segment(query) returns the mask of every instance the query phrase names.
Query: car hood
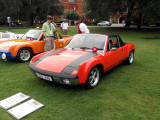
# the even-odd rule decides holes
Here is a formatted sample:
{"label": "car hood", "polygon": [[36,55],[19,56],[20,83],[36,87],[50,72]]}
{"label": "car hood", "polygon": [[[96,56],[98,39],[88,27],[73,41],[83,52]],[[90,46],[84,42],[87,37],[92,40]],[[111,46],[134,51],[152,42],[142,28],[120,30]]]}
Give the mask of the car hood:
{"label": "car hood", "polygon": [[69,72],[66,70],[72,69],[74,70],[77,66],[88,59],[89,59],[94,56],[97,55],[97,54],[91,51],[84,50],[70,49],[64,49],[62,50],[49,55],[44,58],[40,60],[36,66],[36,68],[38,68],[42,70],[53,72],[60,73],[63,71],[66,73]]}
{"label": "car hood", "polygon": [[4,50],[8,51],[10,48],[11,47],[15,45],[18,45],[29,44],[30,41],[22,39],[18,39],[14,40],[10,40],[2,41],[0,43],[0,50]]}

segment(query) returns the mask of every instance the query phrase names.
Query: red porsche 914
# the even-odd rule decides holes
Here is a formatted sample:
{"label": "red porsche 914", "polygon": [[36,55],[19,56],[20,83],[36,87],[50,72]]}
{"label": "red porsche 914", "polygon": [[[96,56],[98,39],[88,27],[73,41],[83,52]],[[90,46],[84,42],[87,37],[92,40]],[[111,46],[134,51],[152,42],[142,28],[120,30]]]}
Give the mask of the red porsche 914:
{"label": "red porsche 914", "polygon": [[31,70],[33,74],[42,79],[54,82],[56,82],[68,85],[80,84],[84,84],[89,88],[93,88],[98,85],[101,76],[105,72],[124,61],[129,64],[132,64],[134,60],[134,56],[135,48],[133,44],[123,42],[119,35],[115,35],[95,34],[78,34],[74,36],[73,37],[65,47],[61,49],[45,52],[35,56],[30,62],[29,67]]}

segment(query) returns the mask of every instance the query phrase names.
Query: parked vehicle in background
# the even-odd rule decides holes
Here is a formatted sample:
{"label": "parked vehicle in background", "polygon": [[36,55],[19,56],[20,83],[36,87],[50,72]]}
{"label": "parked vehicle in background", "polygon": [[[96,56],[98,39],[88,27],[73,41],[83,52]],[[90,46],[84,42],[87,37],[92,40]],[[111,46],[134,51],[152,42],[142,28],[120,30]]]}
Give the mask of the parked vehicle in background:
{"label": "parked vehicle in background", "polygon": [[[8,40],[0,41],[0,57],[2,57],[2,59],[6,61],[8,59],[16,59],[20,62],[24,62],[28,61],[32,58],[34,54],[37,54],[45,51],[45,45],[46,41],[44,36],[42,30],[29,30],[27,33],[22,36],[22,38],[14,40]],[[62,36],[62,40],[60,37],[56,40],[54,40],[55,48],[53,49],[56,49],[63,48],[68,42],[72,37],[73,36]]]}
{"label": "parked vehicle in background", "polygon": [[106,21],[102,21],[96,24],[99,26],[111,26],[112,24],[110,22]]}
{"label": "parked vehicle in background", "polygon": [[0,41],[7,40],[14,40],[18,38],[20,38],[24,35],[22,34],[17,34],[10,32],[2,33],[1,31],[0,36]]}

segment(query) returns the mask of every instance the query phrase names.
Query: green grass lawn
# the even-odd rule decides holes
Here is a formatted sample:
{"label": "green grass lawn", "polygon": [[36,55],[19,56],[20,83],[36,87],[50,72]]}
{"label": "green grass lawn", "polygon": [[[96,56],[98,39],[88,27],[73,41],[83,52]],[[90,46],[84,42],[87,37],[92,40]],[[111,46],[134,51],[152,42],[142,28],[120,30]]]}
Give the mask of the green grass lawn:
{"label": "green grass lawn", "polygon": [[[154,37],[160,37],[160,31],[152,30],[146,30],[138,31],[135,29],[109,28],[99,27],[97,28],[93,27],[89,27],[90,31],[93,33],[102,33],[119,34],[124,41],[125,42],[133,43],[136,49],[135,54],[135,59],[134,64],[130,65],[120,65],[106,73],[102,78],[100,84],[96,88],[88,90],[81,86],[65,86],[48,82],[41,80],[35,76],[31,73],[28,67],[29,62],[23,63],[19,63],[14,60],[10,60],[6,63],[0,58],[0,100],[8,97],[16,93],[21,92],[30,96],[36,100],[46,105],[41,109],[27,116],[24,120],[70,120],[68,119],[77,120],[143,120],[160,120],[160,52],[160,39],[152,39]],[[4,109],[0,109],[0,120],[14,120],[14,118],[8,114]],[[68,35],[73,35],[77,33],[76,27],[71,27]],[[24,33],[29,29],[16,29],[12,32],[19,33]],[[151,39],[142,39],[142,38],[150,37]]]}

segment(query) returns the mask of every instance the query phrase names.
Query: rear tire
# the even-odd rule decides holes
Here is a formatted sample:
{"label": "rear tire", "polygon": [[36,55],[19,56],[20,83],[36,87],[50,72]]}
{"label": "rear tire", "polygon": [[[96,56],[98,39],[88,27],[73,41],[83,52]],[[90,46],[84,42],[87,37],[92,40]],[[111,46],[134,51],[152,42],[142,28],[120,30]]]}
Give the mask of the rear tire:
{"label": "rear tire", "polygon": [[31,59],[33,56],[32,50],[29,48],[21,48],[18,52],[17,56],[17,60],[22,63],[24,62],[28,62],[27,61],[31,60]]}
{"label": "rear tire", "polygon": [[89,89],[96,87],[98,84],[100,80],[101,74],[101,70],[99,66],[94,66],[90,71],[89,73],[85,84],[87,88],[91,88]]}

